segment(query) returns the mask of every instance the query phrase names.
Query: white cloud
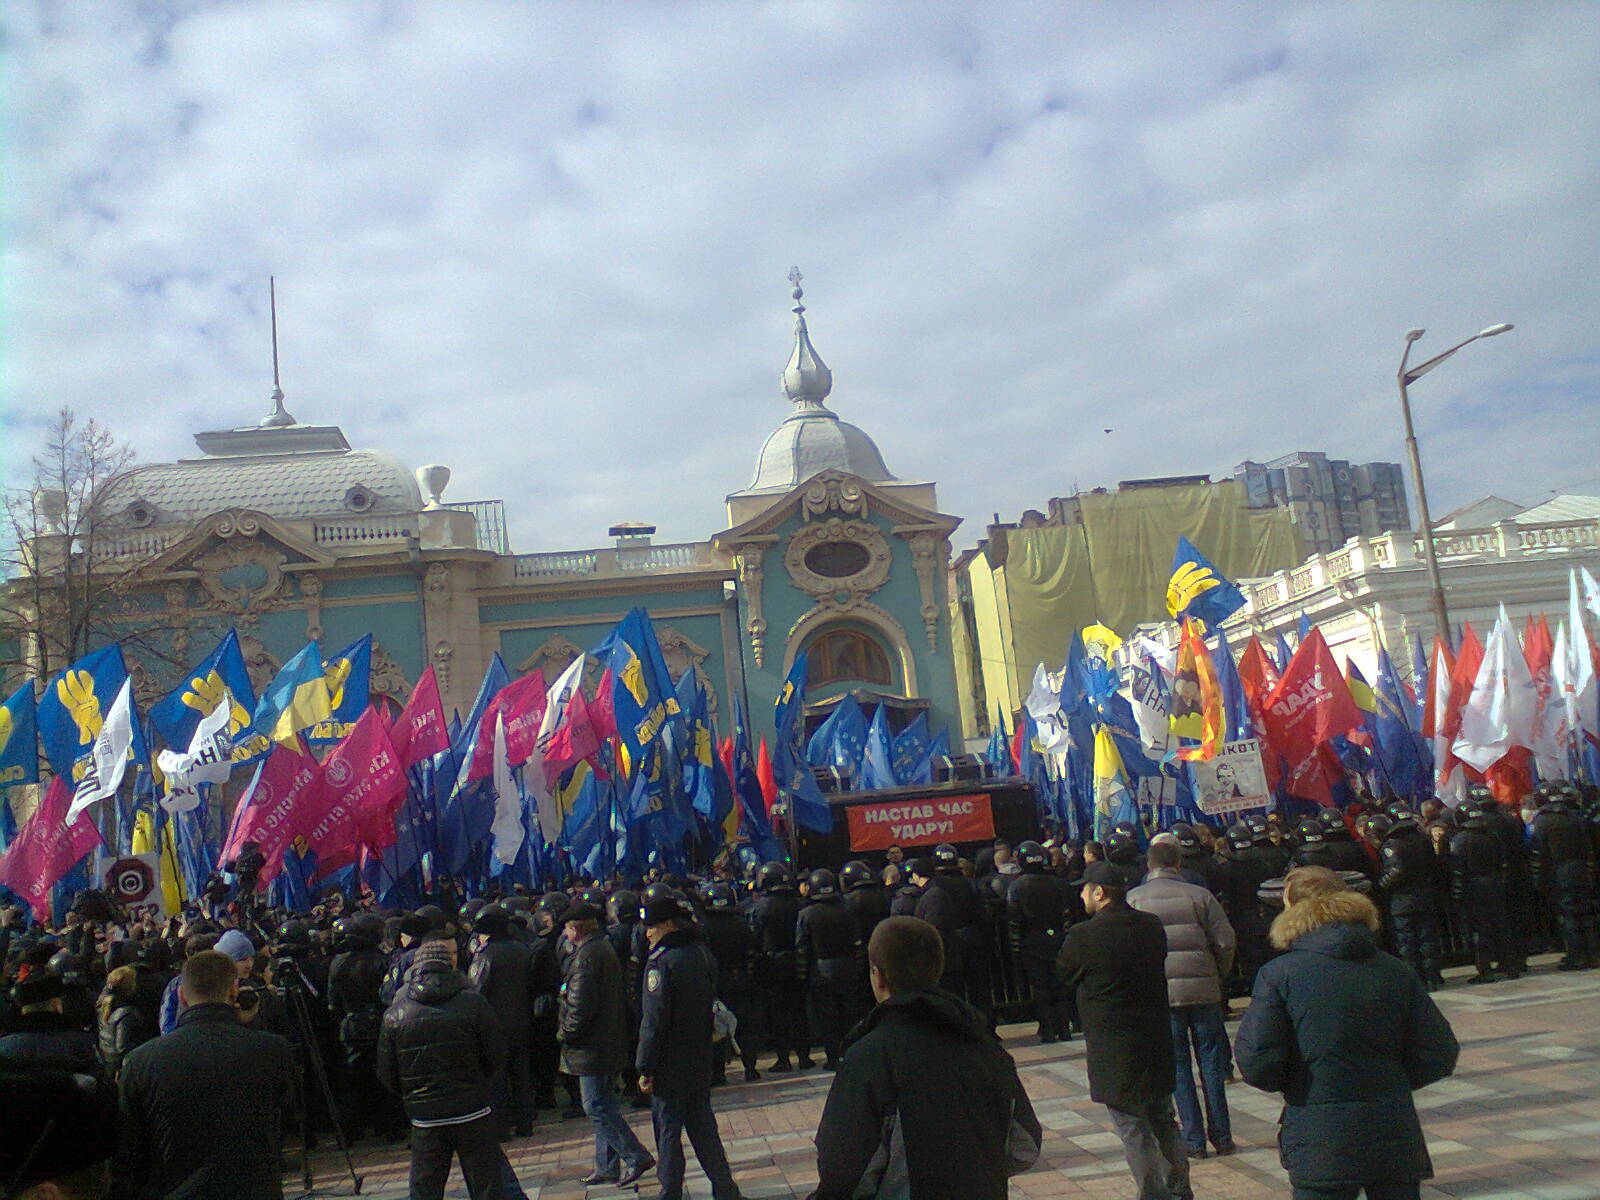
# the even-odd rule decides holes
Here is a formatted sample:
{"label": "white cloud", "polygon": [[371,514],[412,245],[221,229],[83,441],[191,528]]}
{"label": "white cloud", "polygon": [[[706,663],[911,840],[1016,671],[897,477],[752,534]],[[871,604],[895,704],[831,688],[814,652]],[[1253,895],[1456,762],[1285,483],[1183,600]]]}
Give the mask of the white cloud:
{"label": "white cloud", "polygon": [[1358,458],[1401,458],[1393,379],[1405,328],[1429,326],[1424,352],[1500,319],[1519,329],[1453,360],[1413,392],[1436,508],[1492,491],[1531,501],[1592,476],[1599,380],[1592,215],[1600,205],[1600,36],[1580,5],[1418,6],[808,5],[232,4],[161,10],[14,5],[8,11],[4,392],[11,454],[26,453],[39,415],[64,402],[107,421],[151,460],[189,454],[195,429],[252,421],[268,407],[265,275],[279,276],[285,388],[297,417],[342,424],[354,442],[454,468],[451,497],[505,496],[518,549],[596,544],[614,519],[655,519],[665,537],[698,538],[721,526],[721,495],[747,483],[759,444],[786,411],[775,381],[788,351],[787,266],[803,266],[814,340],[835,371],[834,407],[874,435],[896,474],[941,482],[941,506],[979,524],[1070,489],[1140,475],[1210,470],[1303,447]]}

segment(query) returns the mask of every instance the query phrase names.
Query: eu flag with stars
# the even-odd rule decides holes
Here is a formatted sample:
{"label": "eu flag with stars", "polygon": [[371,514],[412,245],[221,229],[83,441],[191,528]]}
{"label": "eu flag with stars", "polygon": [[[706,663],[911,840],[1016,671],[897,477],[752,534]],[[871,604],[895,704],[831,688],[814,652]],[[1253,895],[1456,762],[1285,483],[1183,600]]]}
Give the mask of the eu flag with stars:
{"label": "eu flag with stars", "polygon": [[1166,595],[1166,606],[1173,618],[1181,621],[1185,617],[1198,619],[1209,629],[1216,629],[1229,616],[1244,605],[1244,598],[1238,587],[1229,580],[1185,537],[1179,535]]}
{"label": "eu flag with stars", "polygon": [[775,745],[773,757],[774,769],[780,791],[788,797],[794,821],[804,828],[825,833],[833,829],[833,814],[808,766],[805,752],[803,719],[808,656],[803,652],[798,655],[778,696],[775,706]]}
{"label": "eu flag with stars", "polygon": [[930,743],[929,726],[926,713],[919,713],[894,739],[892,750],[892,764],[895,777],[902,785],[917,782],[913,778],[926,757]]}

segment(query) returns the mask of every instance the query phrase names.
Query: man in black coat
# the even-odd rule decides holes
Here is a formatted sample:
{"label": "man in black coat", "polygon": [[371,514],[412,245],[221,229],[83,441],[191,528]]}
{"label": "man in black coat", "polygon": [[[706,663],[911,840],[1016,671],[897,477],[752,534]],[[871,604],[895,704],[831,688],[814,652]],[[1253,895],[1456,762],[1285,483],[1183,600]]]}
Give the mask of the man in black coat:
{"label": "man in black coat", "polygon": [[495,1078],[494,1107],[501,1138],[531,1136],[534,1118],[530,1049],[535,992],[531,950],[513,934],[510,913],[499,905],[488,905],[479,912],[473,926],[475,947],[468,975],[470,987],[489,1001],[507,1043],[506,1068]]}
{"label": "man in black coat", "polygon": [[126,1058],[120,1080],[121,1134],[116,1176],[135,1194],[197,1200],[223,1196],[252,1200],[281,1200],[281,1141],[284,1113],[290,1101],[295,1077],[295,1054],[288,1041],[276,1034],[242,1027],[235,1004],[240,982],[235,963],[222,953],[207,950],[186,960],[179,989],[185,1006],[172,1033],[142,1044]]}
{"label": "man in black coat", "polygon": [[855,917],[845,906],[836,876],[828,869],[816,869],[808,877],[808,892],[812,902],[800,911],[796,926],[796,944],[800,962],[800,973],[808,988],[808,1015],[812,1029],[824,1048],[826,1070],[836,1069],[844,1038],[860,1015],[855,1003],[855,976],[859,944]]}
{"label": "man in black coat", "polygon": [[1352,1200],[1362,1189],[1369,1200],[1414,1200],[1432,1169],[1411,1092],[1452,1073],[1460,1047],[1417,973],[1378,947],[1378,911],[1367,897],[1347,890],[1341,877],[1320,868],[1299,868],[1286,879],[1285,908],[1272,924],[1272,944],[1284,952],[1259,971],[1253,997],[1234,1042],[1241,1077],[1255,1087],[1284,1094],[1279,1136],[1280,1158],[1293,1186],[1294,1200]]}
{"label": "man in black coat", "polygon": [[878,1004],[851,1035],[816,1133],[819,1181],[814,1200],[846,1200],[859,1195],[911,1195],[931,1200],[1004,1200],[1008,1178],[1036,1162],[1041,1142],[1041,1128],[1013,1063],[978,1009],[936,987],[943,971],[942,939],[925,921],[895,916],[877,924],[868,946],[869,974]]}
{"label": "man in black coat", "polygon": [[806,1007],[806,986],[800,975],[795,936],[801,904],[785,865],[774,862],[762,864],[755,881],[760,894],[750,909],[750,922],[757,941],[756,981],[769,998],[767,1027],[776,1058],[771,1070],[778,1073],[810,1068],[815,1064],[810,1056],[811,1034]]}
{"label": "man in black coat", "polygon": [[623,1117],[616,1090],[617,1075],[628,1068],[625,988],[621,965],[601,926],[604,914],[597,908],[580,901],[563,914],[565,936],[575,949],[568,959],[560,997],[557,1036],[561,1049],[561,1069],[578,1079],[584,1109],[595,1127],[595,1162],[593,1171],[579,1181],[588,1186],[605,1183],[630,1187],[655,1164]]}
{"label": "man in black coat", "polygon": [[1065,983],[1075,988],[1079,1018],[1083,1025],[1091,1099],[1107,1105],[1142,1200],[1191,1200],[1188,1160],[1174,1116],[1175,1058],[1169,1018],[1165,964],[1168,943],[1160,917],[1130,908],[1126,899],[1129,876],[1110,863],[1100,862],[1089,865],[1081,881],[1083,904],[1091,919],[1072,927],[1063,943],[1057,965]]}
{"label": "man in black coat", "polygon": [[1038,1024],[1038,1036],[1041,1044],[1050,1044],[1072,1036],[1072,995],[1056,974],[1055,962],[1068,928],[1067,897],[1063,881],[1047,873],[1048,856],[1038,842],[1027,839],[1016,849],[1023,873],[1010,881],[1006,905],[1010,943],[1029,985]]}
{"label": "man in black coat", "polygon": [[0,1039],[0,1059],[51,1061],[59,1065],[70,1064],[74,1071],[91,1075],[103,1074],[97,1055],[97,1038],[84,1026],[75,1024],[64,1012],[64,982],[59,976],[49,971],[36,971],[12,989],[12,997],[20,1013],[10,1024],[8,1033]]}
{"label": "man in black coat", "polygon": [[418,945],[407,980],[385,1015],[378,1043],[377,1072],[381,1082],[401,1097],[411,1124],[410,1200],[442,1200],[452,1158],[458,1156],[471,1200],[502,1200],[507,1169],[491,1107],[493,1078],[505,1067],[505,1040],[490,1002],[468,988],[466,979],[455,967],[457,947],[454,939],[438,938]]}
{"label": "man in black coat", "polygon": [[1546,894],[1559,920],[1565,951],[1560,970],[1582,970],[1600,965],[1600,932],[1596,929],[1594,909],[1594,884],[1596,849],[1590,826],[1575,810],[1575,799],[1564,784],[1550,791],[1549,798],[1532,823],[1529,852],[1531,878],[1535,887]]}
{"label": "man in black coat", "polygon": [[682,1200],[685,1162],[681,1139],[686,1132],[712,1188],[713,1200],[739,1200],[740,1193],[729,1168],[710,1100],[714,1053],[712,1007],[715,996],[715,970],[711,955],[692,919],[692,910],[682,898],[660,894],[640,910],[652,951],[646,961],[642,999],[642,1020],[635,1065],[640,1078],[640,1091],[650,1097],[658,1159],[659,1200]]}

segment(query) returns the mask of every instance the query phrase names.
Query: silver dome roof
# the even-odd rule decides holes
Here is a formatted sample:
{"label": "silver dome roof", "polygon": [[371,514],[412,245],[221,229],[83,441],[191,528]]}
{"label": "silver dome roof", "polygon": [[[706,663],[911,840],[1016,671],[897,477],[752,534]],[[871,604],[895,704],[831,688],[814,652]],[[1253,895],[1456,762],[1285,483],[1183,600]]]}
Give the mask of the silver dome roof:
{"label": "silver dome roof", "polygon": [[832,388],[832,373],[811,344],[804,314],[798,269],[790,271],[795,306],[795,347],[780,379],[785,393],[795,408],[763,445],[754,478],[746,492],[774,492],[791,490],[821,471],[832,469],[849,473],[871,482],[895,481],[874,442],[863,430],[838,418],[824,403]]}

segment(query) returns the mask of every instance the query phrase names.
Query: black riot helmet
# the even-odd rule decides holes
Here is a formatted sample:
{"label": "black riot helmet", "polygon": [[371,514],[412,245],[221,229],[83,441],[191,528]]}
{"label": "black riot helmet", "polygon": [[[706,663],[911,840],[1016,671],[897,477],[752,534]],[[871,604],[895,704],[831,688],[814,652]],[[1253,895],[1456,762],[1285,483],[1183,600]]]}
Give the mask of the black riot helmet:
{"label": "black riot helmet", "polygon": [[1253,844],[1254,836],[1249,826],[1240,820],[1227,828],[1226,837],[1231,847],[1236,851],[1242,851],[1249,848]]}
{"label": "black riot helmet", "polygon": [[1380,841],[1385,839],[1395,832],[1395,823],[1386,813],[1377,813],[1366,818],[1365,827],[1368,839],[1372,841]]}
{"label": "black riot helmet", "polygon": [[1320,823],[1328,840],[1349,839],[1349,830],[1339,809],[1331,806],[1322,808],[1317,814],[1316,818]]}
{"label": "black riot helmet", "polygon": [[1322,823],[1315,818],[1308,817],[1300,821],[1296,827],[1296,834],[1302,846],[1318,845],[1325,842],[1325,832]]}
{"label": "black riot helmet", "polygon": [[1140,855],[1138,844],[1134,837],[1115,828],[1105,839],[1104,846],[1106,861],[1116,866],[1127,867],[1139,865]]}
{"label": "black riot helmet", "polygon": [[876,881],[870,867],[865,863],[859,860],[851,860],[842,866],[839,876],[839,881],[844,891],[853,891],[860,887],[869,886]]}
{"label": "black riot helmet", "polygon": [[1400,800],[1395,800],[1386,805],[1384,811],[1392,819],[1398,822],[1414,815],[1410,807]]}
{"label": "black riot helmet", "polygon": [[1252,844],[1263,845],[1270,842],[1270,827],[1265,817],[1259,814],[1251,814],[1243,819],[1243,823],[1250,831]]}
{"label": "black riot helmet", "polygon": [[819,868],[811,872],[807,880],[809,896],[814,899],[825,899],[838,897],[840,893],[838,879],[834,872],[825,868]]}
{"label": "black riot helmet", "polygon": [[577,896],[577,901],[601,910],[605,909],[607,899],[603,890],[598,887],[591,886],[580,890]]}
{"label": "black riot helmet", "polygon": [[955,847],[947,843],[941,843],[935,847],[933,857],[936,870],[942,873],[958,872],[960,868],[960,857]]}
{"label": "black riot helmet", "polygon": [[731,912],[736,909],[737,901],[733,887],[725,882],[713,882],[704,889],[704,896],[707,909],[714,912]]}
{"label": "black riot helmet", "polygon": [[792,889],[791,877],[788,868],[783,864],[775,861],[762,864],[756,873],[755,884],[757,890],[767,894]]}
{"label": "black riot helmet", "polygon": [[1016,850],[1016,856],[1025,873],[1035,873],[1043,870],[1048,864],[1048,854],[1039,842],[1030,839],[1019,844]]}
{"label": "black riot helmet", "polygon": [[341,952],[380,947],[385,931],[383,918],[376,913],[361,913],[355,915],[343,917],[334,923],[333,928],[335,949]]}
{"label": "black riot helmet", "polygon": [[1178,822],[1171,826],[1170,831],[1182,852],[1194,851],[1200,847],[1199,839],[1192,826],[1185,822]]}
{"label": "black riot helmet", "polygon": [[608,913],[613,923],[630,924],[635,921],[640,902],[638,894],[630,889],[619,889],[608,901]]}
{"label": "black riot helmet", "polygon": [[306,920],[292,919],[280,925],[274,943],[275,947],[291,946],[309,950],[311,943],[311,926]]}
{"label": "black riot helmet", "polygon": [[555,923],[559,924],[562,916],[571,905],[571,901],[565,892],[551,891],[541,896],[535,905],[535,912],[539,914],[548,914]]}

